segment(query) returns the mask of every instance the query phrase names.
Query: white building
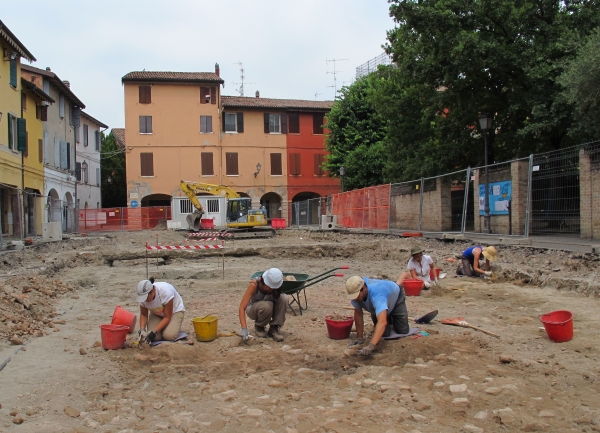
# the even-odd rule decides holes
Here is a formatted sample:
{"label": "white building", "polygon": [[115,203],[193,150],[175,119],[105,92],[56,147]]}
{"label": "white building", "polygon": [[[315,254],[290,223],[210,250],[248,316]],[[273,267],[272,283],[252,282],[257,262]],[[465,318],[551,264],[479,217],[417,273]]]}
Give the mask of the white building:
{"label": "white building", "polygon": [[76,161],[75,174],[77,181],[77,208],[81,211],[88,209],[98,209],[102,207],[101,192],[101,133],[109,127],[85,112],[81,112],[81,120],[80,125],[77,129],[76,156]]}

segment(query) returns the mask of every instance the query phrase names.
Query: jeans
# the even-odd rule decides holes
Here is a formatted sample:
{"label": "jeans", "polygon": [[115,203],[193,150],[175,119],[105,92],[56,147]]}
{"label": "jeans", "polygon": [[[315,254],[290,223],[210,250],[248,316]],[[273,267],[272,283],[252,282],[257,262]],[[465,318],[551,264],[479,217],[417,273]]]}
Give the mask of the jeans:
{"label": "jeans", "polygon": [[[398,334],[407,334],[410,330],[408,322],[408,314],[405,301],[405,295],[403,289],[401,288],[398,298],[394,307],[387,317],[388,323],[384,332],[384,337],[388,337],[391,333],[392,329]],[[370,315],[375,326],[377,323],[377,317],[374,313]]]}

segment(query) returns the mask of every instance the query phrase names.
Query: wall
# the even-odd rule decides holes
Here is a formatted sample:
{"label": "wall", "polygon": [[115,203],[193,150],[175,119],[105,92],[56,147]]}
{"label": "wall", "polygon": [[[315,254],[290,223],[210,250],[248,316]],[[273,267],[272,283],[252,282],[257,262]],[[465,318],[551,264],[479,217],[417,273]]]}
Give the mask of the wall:
{"label": "wall", "polygon": [[[132,198],[140,202],[145,195],[156,194],[165,194],[171,196],[182,196],[179,186],[180,180],[199,182],[217,183],[220,176],[219,151],[218,153],[220,122],[218,104],[200,104],[200,85],[168,84],[152,84],[151,104],[139,104],[139,83],[125,83],[124,85],[125,107],[125,138],[127,146],[126,161],[128,206],[132,203],[131,193],[138,194],[138,198]],[[202,178],[201,173],[201,151],[211,151],[215,154],[213,162],[215,173],[215,178]],[[141,152],[153,152],[154,177],[142,177],[140,156]],[[152,134],[139,134],[139,116],[152,116]],[[200,115],[211,115],[213,133],[200,133]],[[218,88],[217,100],[220,92]]]}
{"label": "wall", "polygon": [[592,155],[587,153],[582,149],[579,154],[580,164],[580,238],[587,238],[596,239],[600,238],[600,165],[598,161],[592,161]]}
{"label": "wall", "polygon": [[[77,162],[82,163],[85,161],[88,165],[88,183],[83,182],[84,179],[83,172],[77,186],[77,199],[79,203],[79,209],[86,209],[85,203],[88,204],[87,208],[102,208],[101,197],[101,179],[97,177],[97,171],[100,167],[100,152],[96,150],[95,135],[95,131],[100,131],[100,127],[82,115],[79,130],[79,140],[76,145],[77,153]],[[83,125],[88,125],[88,146],[84,146]]]}

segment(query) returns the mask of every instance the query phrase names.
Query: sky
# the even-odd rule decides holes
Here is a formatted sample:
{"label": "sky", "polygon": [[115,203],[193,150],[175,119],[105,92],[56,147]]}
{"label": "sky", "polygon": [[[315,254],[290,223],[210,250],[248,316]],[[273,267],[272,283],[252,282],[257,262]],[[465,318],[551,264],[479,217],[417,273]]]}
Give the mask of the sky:
{"label": "sky", "polygon": [[122,76],[133,71],[214,72],[215,63],[219,63],[221,75],[225,82],[222,95],[238,96],[241,80],[240,61],[244,70],[244,96],[253,96],[258,89],[261,97],[286,99],[333,100],[335,95],[334,80],[338,90],[354,80],[356,67],[383,53],[382,45],[386,43],[386,32],[394,27],[387,0],[201,0],[28,0],[25,5],[22,1],[0,0],[0,19],[38,60],[31,65],[43,69],[49,67],[60,79],[70,81],[71,89],[86,106],[85,112],[113,128],[124,127]]}

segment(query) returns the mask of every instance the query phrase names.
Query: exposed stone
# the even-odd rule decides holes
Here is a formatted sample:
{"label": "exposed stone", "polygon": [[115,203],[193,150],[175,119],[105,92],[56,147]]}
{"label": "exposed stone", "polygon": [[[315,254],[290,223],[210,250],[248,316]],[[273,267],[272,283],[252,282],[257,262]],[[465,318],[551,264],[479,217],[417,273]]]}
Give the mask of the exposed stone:
{"label": "exposed stone", "polygon": [[541,410],[538,416],[544,418],[552,418],[556,416],[555,412],[551,410]]}
{"label": "exposed stone", "polygon": [[250,409],[247,410],[247,415],[255,418],[259,418],[262,416],[263,412],[263,410],[250,408]]}
{"label": "exposed stone", "polygon": [[502,388],[498,387],[492,387],[485,389],[485,391],[488,394],[496,396],[496,395],[500,394],[503,390]]}
{"label": "exposed stone", "polygon": [[499,361],[502,363],[510,363],[515,361],[511,356],[503,354],[499,356]]}
{"label": "exposed stone", "polygon": [[237,398],[237,392],[233,391],[234,390],[231,390],[216,394],[215,393],[212,397],[213,399],[224,402],[228,401],[232,401],[233,399]]}
{"label": "exposed stone", "polygon": [[428,419],[424,416],[419,414],[411,414],[412,419],[418,422],[426,421]]}
{"label": "exposed stone", "polygon": [[357,402],[360,405],[372,405],[372,400],[368,398],[364,397],[361,398],[357,400]]}
{"label": "exposed stone", "polygon": [[87,350],[86,349],[82,347],[82,348],[79,349],[80,356],[81,355],[85,355],[87,354]]}
{"label": "exposed stone", "polygon": [[450,385],[449,389],[452,394],[462,394],[467,392],[467,385],[465,384],[458,384],[454,385]]}
{"label": "exposed stone", "polygon": [[14,335],[10,337],[9,340],[13,345],[23,345],[25,341],[24,340],[24,339],[16,335]]}
{"label": "exposed stone", "polygon": [[69,416],[75,418],[80,416],[80,411],[77,409],[70,406],[66,406],[64,409],[64,412]]}
{"label": "exposed stone", "polygon": [[14,417],[12,421],[14,424],[18,424],[19,425],[23,423],[24,421],[24,419],[23,418],[19,416],[20,417]]}
{"label": "exposed stone", "polygon": [[476,413],[474,417],[475,419],[484,420],[488,418],[489,417],[489,413],[486,411],[480,411]]}
{"label": "exposed stone", "polygon": [[286,383],[279,381],[274,380],[270,382],[269,382],[268,386],[274,388],[288,388],[288,386]]}
{"label": "exposed stone", "polygon": [[474,433],[483,433],[484,429],[470,424],[466,424],[462,427],[465,432]]}
{"label": "exposed stone", "polygon": [[372,379],[364,379],[361,384],[361,387],[364,388],[369,388],[373,386],[373,385],[377,383],[378,382]]}
{"label": "exposed stone", "polygon": [[419,401],[414,404],[414,408],[418,411],[423,411],[431,408],[431,405],[425,402],[423,402]]}
{"label": "exposed stone", "polygon": [[535,432],[546,431],[550,426],[551,425],[545,423],[539,422],[532,422],[525,424],[521,429],[522,431],[527,432]]}

